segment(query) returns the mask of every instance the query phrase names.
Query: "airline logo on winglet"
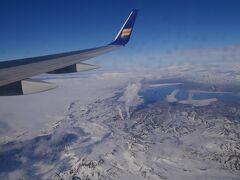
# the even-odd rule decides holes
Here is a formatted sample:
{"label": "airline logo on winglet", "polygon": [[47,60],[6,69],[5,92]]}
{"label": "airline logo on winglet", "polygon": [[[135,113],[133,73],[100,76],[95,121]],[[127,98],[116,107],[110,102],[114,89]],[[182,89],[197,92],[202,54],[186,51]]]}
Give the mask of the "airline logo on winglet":
{"label": "airline logo on winglet", "polygon": [[121,36],[122,38],[130,35],[130,34],[132,30],[131,28],[126,28],[122,30]]}

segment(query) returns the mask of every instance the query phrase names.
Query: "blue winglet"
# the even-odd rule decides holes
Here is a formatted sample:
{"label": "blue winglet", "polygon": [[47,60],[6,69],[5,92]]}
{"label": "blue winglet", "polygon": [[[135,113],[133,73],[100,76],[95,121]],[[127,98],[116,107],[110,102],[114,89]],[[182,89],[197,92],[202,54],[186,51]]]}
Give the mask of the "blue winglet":
{"label": "blue winglet", "polygon": [[110,43],[113,45],[120,45],[125,46],[128,42],[130,38],[133,28],[135,21],[138,11],[138,9],[137,11],[136,9],[132,11],[122,27],[116,37],[114,41],[114,42]]}

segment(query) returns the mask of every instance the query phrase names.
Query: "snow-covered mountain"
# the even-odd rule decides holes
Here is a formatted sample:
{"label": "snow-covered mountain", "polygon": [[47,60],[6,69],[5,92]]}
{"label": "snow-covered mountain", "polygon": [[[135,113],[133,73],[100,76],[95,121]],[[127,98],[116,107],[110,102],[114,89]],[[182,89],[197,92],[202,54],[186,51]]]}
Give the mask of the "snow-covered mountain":
{"label": "snow-covered mountain", "polygon": [[[202,70],[202,66],[193,66],[187,65],[178,67],[170,67],[158,70],[151,72],[139,72],[99,73],[62,80],[59,76],[51,81],[59,81],[60,88],[51,94],[45,93],[34,96],[25,96],[26,106],[19,109],[15,112],[7,106],[18,107],[23,101],[22,97],[7,99],[3,97],[0,99],[1,107],[1,117],[5,120],[0,120],[1,139],[0,150],[0,179],[172,179],[239,179],[240,173],[240,107],[239,96],[235,91],[238,81],[238,73],[237,68],[233,68],[230,79],[236,79],[230,82],[225,75],[221,82],[215,83],[212,79],[218,79],[222,73],[227,73],[229,69],[219,71],[216,67],[206,70]],[[37,114],[39,110],[49,110],[30,122],[28,127],[21,126],[17,127],[7,121],[11,121],[27,122],[16,118],[18,113],[22,113],[28,109]],[[205,81],[201,78],[207,72],[211,75],[211,81]],[[77,88],[73,90],[69,86],[72,82]],[[38,99],[34,107],[30,102]],[[56,96],[63,97],[54,102]],[[4,127],[8,127],[10,131],[3,131]],[[192,76],[188,75],[192,72],[197,72]],[[32,125],[38,122],[38,128]],[[147,99],[157,99],[152,102]],[[179,71],[171,71],[175,68]],[[47,120],[39,120],[48,117]],[[11,102],[5,104],[7,100]],[[30,117],[34,117],[33,113]]]}

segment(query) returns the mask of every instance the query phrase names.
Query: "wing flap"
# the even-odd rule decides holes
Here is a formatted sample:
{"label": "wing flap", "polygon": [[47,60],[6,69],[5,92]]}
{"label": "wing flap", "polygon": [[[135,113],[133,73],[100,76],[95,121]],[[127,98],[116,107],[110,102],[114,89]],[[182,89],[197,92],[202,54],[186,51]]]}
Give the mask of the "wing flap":
{"label": "wing flap", "polygon": [[87,71],[95,69],[99,68],[97,67],[99,66],[83,63],[79,63],[77,64],[71,65],[63,68],[54,70],[55,71],[47,72],[50,74],[58,74],[71,73],[80,72]]}
{"label": "wing flap", "polygon": [[36,93],[42,92],[50,90],[57,88],[57,85],[53,83],[32,79],[25,79],[27,80],[18,81],[4,86],[0,86],[0,96],[9,96],[20,95],[24,95]]}

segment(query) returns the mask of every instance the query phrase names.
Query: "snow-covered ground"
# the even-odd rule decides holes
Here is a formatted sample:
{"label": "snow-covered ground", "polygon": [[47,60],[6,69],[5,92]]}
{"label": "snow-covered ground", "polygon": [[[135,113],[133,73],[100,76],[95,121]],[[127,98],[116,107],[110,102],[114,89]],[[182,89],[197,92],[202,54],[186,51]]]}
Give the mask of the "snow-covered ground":
{"label": "snow-covered ground", "polygon": [[235,91],[239,89],[240,75],[237,66],[228,66],[224,69],[217,67],[204,67],[200,65],[184,65],[180,66],[173,66],[152,70],[108,72],[96,71],[97,72],[63,76],[55,76],[43,75],[38,77],[58,84],[60,88],[47,92],[26,96],[0,97],[0,133],[1,137],[0,152],[0,179],[36,178],[53,179],[163,179],[239,179],[240,161],[240,143],[239,139],[240,126],[239,122],[240,110],[238,102],[227,103],[211,99],[195,100],[191,98],[181,101],[176,99],[178,88],[166,97],[164,102],[158,102],[142,108],[136,108],[144,102],[144,98],[138,95],[140,90],[150,88],[161,88],[172,85],[176,86],[186,84],[187,88],[193,88],[189,93],[197,93]]}

